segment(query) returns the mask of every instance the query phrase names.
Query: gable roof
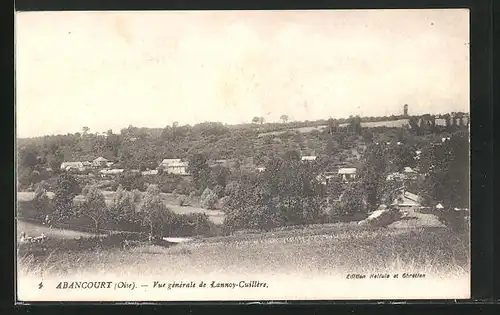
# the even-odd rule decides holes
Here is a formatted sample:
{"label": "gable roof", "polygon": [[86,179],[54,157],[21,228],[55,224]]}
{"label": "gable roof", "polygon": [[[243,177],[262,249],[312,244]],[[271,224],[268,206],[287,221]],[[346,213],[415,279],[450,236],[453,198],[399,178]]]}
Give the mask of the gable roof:
{"label": "gable roof", "polygon": [[404,172],[407,173],[416,173],[415,170],[414,170],[410,167],[404,167]]}
{"label": "gable roof", "polygon": [[175,159],[163,159],[161,163],[162,164],[166,164],[177,163],[181,162],[181,159],[177,158]]}
{"label": "gable roof", "polygon": [[93,162],[106,162],[109,161],[105,158],[103,157],[99,157],[95,159],[94,158]]}

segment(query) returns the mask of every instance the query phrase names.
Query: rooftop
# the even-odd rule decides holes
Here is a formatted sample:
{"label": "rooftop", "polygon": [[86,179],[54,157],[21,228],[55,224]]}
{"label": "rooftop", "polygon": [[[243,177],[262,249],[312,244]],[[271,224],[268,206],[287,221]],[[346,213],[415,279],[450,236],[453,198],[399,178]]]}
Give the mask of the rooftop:
{"label": "rooftop", "polygon": [[174,162],[168,163],[167,167],[184,167],[188,166],[188,162],[187,162],[177,161],[179,162]]}

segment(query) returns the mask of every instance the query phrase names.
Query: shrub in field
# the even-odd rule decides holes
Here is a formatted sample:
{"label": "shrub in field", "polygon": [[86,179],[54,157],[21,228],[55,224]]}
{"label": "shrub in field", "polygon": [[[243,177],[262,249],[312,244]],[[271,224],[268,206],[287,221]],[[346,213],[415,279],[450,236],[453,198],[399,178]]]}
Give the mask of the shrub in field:
{"label": "shrub in field", "polygon": [[143,216],[143,222],[149,229],[149,234],[151,238],[155,237],[158,233],[163,234],[166,226],[167,234],[171,228],[173,221],[175,217],[175,213],[166,207],[162,200],[160,196],[160,191],[157,185],[151,185],[147,190],[145,194],[143,203],[141,208],[141,212]]}
{"label": "shrub in field", "polygon": [[54,207],[53,217],[55,221],[62,221],[70,217],[74,214],[72,210],[73,202],[73,198],[82,191],[73,175],[67,174],[63,174],[59,176],[56,184],[56,188],[54,193],[54,197],[53,201]]}
{"label": "shrub in field", "polygon": [[184,195],[180,195],[177,199],[178,205],[181,206],[187,206],[189,205],[188,198]]}
{"label": "shrub in field", "polygon": [[205,213],[195,213],[191,214],[187,215],[189,221],[193,222],[194,229],[194,233],[192,234],[199,235],[205,235],[209,234],[212,228],[213,224]]}
{"label": "shrub in field", "polygon": [[133,189],[135,190],[132,190],[133,197],[133,201],[135,202],[139,202],[140,201],[142,196],[141,192],[137,189]]}
{"label": "shrub in field", "polygon": [[183,180],[181,176],[180,175],[164,173],[160,176],[159,183],[159,187],[162,193],[171,193],[176,189],[177,189],[180,184]]}
{"label": "shrub in field", "polygon": [[131,224],[134,220],[136,211],[136,207],[134,201],[135,197],[133,193],[127,191],[121,186],[119,186],[113,197],[112,203],[109,210],[110,220],[116,223],[125,223],[130,222]]}
{"label": "shrub in field", "polygon": [[220,185],[216,185],[213,190],[213,191],[216,195],[219,198],[223,197],[224,193],[224,187]]}
{"label": "shrub in field", "polygon": [[213,223],[209,219],[207,215],[203,213],[194,213],[190,214],[186,214],[176,215],[175,219],[172,226],[170,228],[170,235],[175,236],[203,235],[208,235],[212,234],[213,228]]}
{"label": "shrub in field", "polygon": [[101,225],[108,221],[110,219],[109,212],[105,202],[105,199],[101,191],[95,186],[87,186],[85,189],[85,201],[79,209],[77,215],[84,216],[89,218],[93,221],[96,234],[99,234]]}
{"label": "shrub in field", "polygon": [[182,181],[179,181],[175,188],[175,189],[177,192],[177,193],[185,195],[189,194],[191,190],[191,186],[189,182],[184,179],[180,180]]}
{"label": "shrub in field", "polygon": [[215,205],[217,201],[217,196],[211,189],[207,188],[206,188],[202,194],[200,198],[200,203],[203,208],[208,209],[214,209]]}
{"label": "shrub in field", "polygon": [[364,197],[362,189],[359,185],[353,184],[347,188],[342,197],[340,202],[333,204],[333,213],[338,216],[346,216],[353,215],[357,213],[361,213],[365,211]]}
{"label": "shrub in field", "polygon": [[144,191],[145,187],[145,184],[143,176],[142,177],[140,173],[136,173],[127,172],[120,174],[117,179],[118,184],[123,186],[123,188],[129,191],[136,189],[140,191]]}
{"label": "shrub in field", "polygon": [[224,196],[218,200],[216,204],[216,208],[223,211],[227,211],[229,207],[230,203],[230,197],[228,196]]}
{"label": "shrub in field", "polygon": [[444,224],[448,227],[453,231],[457,233],[462,233],[468,231],[469,223],[466,219],[464,211],[459,211],[448,208],[445,208],[438,212],[438,218],[440,222]]}
{"label": "shrub in field", "polygon": [[226,196],[230,196],[232,194],[237,191],[239,184],[237,181],[232,180],[226,185],[225,190],[224,192]]}

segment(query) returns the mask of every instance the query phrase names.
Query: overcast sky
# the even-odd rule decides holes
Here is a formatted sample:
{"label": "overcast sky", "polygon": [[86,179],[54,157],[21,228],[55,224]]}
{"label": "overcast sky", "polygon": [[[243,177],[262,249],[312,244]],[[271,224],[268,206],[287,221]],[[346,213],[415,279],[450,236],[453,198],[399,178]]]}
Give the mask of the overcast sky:
{"label": "overcast sky", "polygon": [[401,114],[404,103],[409,104],[410,114],[469,111],[469,14],[467,10],[354,10],[348,11],[232,11],[164,12],[25,12],[16,14],[17,135],[21,137],[76,132],[86,125],[94,132],[111,129],[116,132],[129,125],[141,127],[163,127],[176,121],[180,124],[192,124],[203,121],[220,121],[226,123],[250,122],[253,116],[264,116],[267,121],[277,121],[282,113],[294,120],[308,120],[346,117],[350,115],[375,116]]}

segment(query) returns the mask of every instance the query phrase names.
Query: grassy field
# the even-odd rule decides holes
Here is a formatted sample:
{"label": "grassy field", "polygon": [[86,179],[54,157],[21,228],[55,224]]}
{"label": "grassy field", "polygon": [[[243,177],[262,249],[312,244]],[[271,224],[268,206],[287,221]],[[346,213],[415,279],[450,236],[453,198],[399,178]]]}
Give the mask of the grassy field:
{"label": "grassy field", "polygon": [[114,249],[83,251],[59,252],[55,248],[49,256],[37,259],[28,256],[21,259],[19,263],[19,274],[28,276],[37,274],[43,271],[46,275],[67,275],[89,273],[109,273],[126,275],[161,276],[221,273],[242,273],[249,274],[256,272],[271,274],[281,273],[298,274],[317,274],[351,272],[381,272],[392,270],[442,275],[447,274],[464,275],[468,273],[469,259],[468,239],[466,235],[456,235],[443,228],[399,229],[395,228],[375,229],[363,227],[349,223],[343,223],[256,234],[201,239],[168,248],[152,246],[145,246],[128,249]]}

